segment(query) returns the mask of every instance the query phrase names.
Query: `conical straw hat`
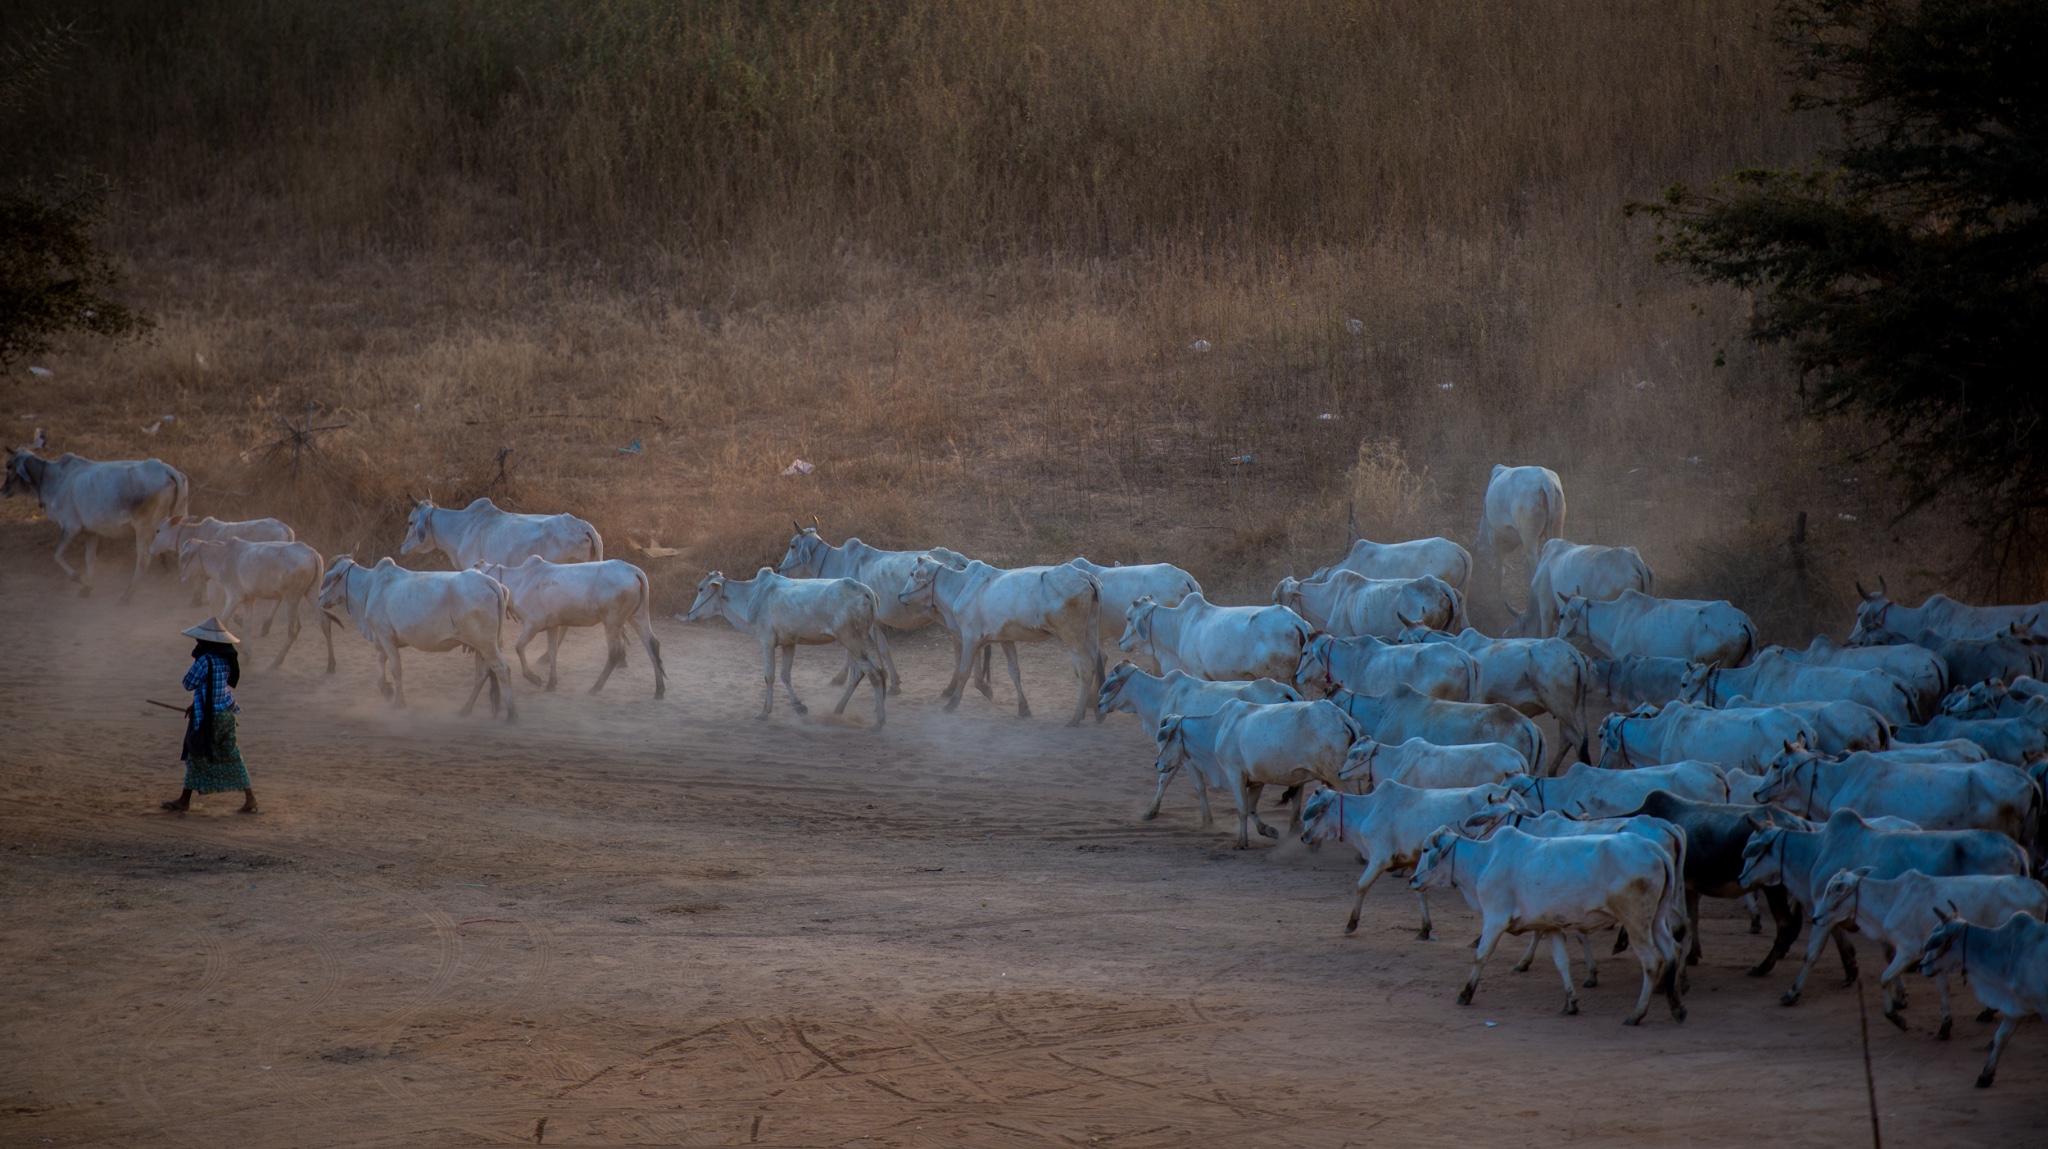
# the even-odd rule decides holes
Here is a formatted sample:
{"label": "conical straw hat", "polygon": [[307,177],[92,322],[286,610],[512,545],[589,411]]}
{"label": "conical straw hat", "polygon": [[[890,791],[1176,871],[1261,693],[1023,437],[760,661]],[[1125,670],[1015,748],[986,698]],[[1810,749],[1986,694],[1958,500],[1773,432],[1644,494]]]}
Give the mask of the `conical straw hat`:
{"label": "conical straw hat", "polygon": [[225,629],[217,617],[210,617],[202,623],[182,631],[182,634],[204,641],[227,644],[239,644],[239,639]]}

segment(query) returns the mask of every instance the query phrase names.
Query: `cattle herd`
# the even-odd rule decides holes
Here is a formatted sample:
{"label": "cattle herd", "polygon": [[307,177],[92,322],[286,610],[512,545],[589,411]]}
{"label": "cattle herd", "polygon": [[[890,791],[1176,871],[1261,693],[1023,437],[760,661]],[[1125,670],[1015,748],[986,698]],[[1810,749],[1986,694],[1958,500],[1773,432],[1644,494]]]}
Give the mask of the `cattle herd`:
{"label": "cattle herd", "polygon": [[[1213,605],[1192,576],[1172,565],[995,567],[947,549],[885,551],[798,526],[779,565],[744,580],[707,574],[684,621],[721,616],[762,645],[764,719],[773,708],[777,655],[790,705],[803,712],[789,677],[796,646],[836,644],[843,652],[841,711],[866,680],[881,729],[887,696],[902,690],[888,635],[936,623],[953,637],[957,657],[942,696],[951,711],[970,683],[987,696],[997,646],[1027,716],[1015,645],[1053,640],[1067,651],[1080,685],[1069,725],[1128,710],[1156,740],[1154,818],[1172,779],[1186,771],[1207,828],[1212,794],[1229,796],[1238,848],[1283,833],[1259,816],[1265,787],[1281,788],[1291,837],[1354,848],[1364,862],[1347,928],[1380,875],[1407,876],[1429,938],[1431,892],[1455,890],[1482,919],[1462,1004],[1503,935],[1527,936],[1524,970],[1545,939],[1574,1013],[1573,940],[1595,984],[1594,932],[1613,927],[1641,969],[1641,989],[1625,1023],[1638,1024],[1656,995],[1683,1021],[1687,966],[1700,960],[1699,899],[1744,899],[1755,933],[1768,912],[1774,937],[1753,974],[1766,974],[1812,926],[1788,1006],[1831,939],[1851,980],[1857,968],[1845,931],[1876,938],[1886,951],[1884,1015],[1903,1028],[1904,972],[1931,975],[1941,998],[1940,1038],[1951,1033],[1949,974],[1960,974],[1999,1023],[1977,1085],[1988,1085],[2017,1021],[2048,1010],[2048,889],[2040,885],[2048,762],[2047,605],[1975,608],[1938,595],[1913,609],[1864,591],[1848,646],[1818,638],[1802,651],[1762,645],[1753,623],[1730,602],[1660,599],[1636,549],[1565,542],[1563,485],[1545,467],[1498,467],[1491,473],[1474,552],[1447,539],[1355,544],[1334,566],[1277,585],[1270,606]],[[601,626],[609,655],[593,691],[627,658],[626,627],[636,628],[662,696],[665,679],[643,571],[604,556],[600,534],[581,518],[508,513],[483,498],[460,510],[416,500],[400,553],[441,553],[455,569],[429,572],[318,554],[279,521],[230,522],[189,516],[187,478],[158,460],[102,463],[17,450],[7,457],[4,494],[33,493],[63,533],[56,559],[85,534],[87,592],[98,538],[134,536],[132,589],[153,556],[171,555],[198,595],[218,586],[229,626],[261,602],[288,613],[288,651],[305,604],[322,627],[333,672],[332,624],[352,624],[378,651],[382,692],[403,706],[402,649],[471,652],[476,676],[465,714],[488,687],[494,711],[516,716],[504,638],[507,617],[521,624],[511,650],[534,685],[525,647],[545,633],[548,690],[567,628]],[[1501,601],[1501,556],[1517,548],[1531,574],[1527,607],[1500,638],[1463,625],[1468,593]],[[1129,658],[1105,665],[1109,643]]]}

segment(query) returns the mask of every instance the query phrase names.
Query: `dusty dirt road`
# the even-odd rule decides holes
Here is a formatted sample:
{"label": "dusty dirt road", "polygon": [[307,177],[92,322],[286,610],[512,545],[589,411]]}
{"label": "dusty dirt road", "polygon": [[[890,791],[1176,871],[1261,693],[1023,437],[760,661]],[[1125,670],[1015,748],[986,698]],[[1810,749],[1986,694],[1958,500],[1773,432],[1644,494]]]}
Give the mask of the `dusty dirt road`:
{"label": "dusty dirt road", "polygon": [[[373,654],[353,632],[337,631],[340,672],[324,676],[314,629],[280,673],[262,669],[282,634],[251,642],[241,736],[266,812],[246,818],[221,794],[181,817],[155,808],[178,788],[178,719],[141,701],[177,699],[192,612],[161,573],[131,607],[68,596],[35,542],[15,538],[0,562],[0,632],[10,668],[0,719],[0,1144],[215,1146],[697,1145],[1022,1146],[1864,1144],[1868,1135],[1855,999],[1825,968],[1797,1009],[1775,1004],[1791,969],[1762,982],[1742,976],[1764,947],[1728,905],[1713,906],[1685,1025],[1655,1007],[1641,1029],[1618,1024],[1637,983],[1629,960],[1612,960],[1571,1018],[1548,967],[1517,976],[1497,957],[1472,1008],[1454,1004],[1476,925],[1462,905],[1439,909],[1440,941],[1414,940],[1415,901],[1397,880],[1374,891],[1358,935],[1341,934],[1356,863],[1336,849],[1231,848],[1223,830],[1201,832],[1185,788],[1147,825],[1151,753],[1131,717],[1064,730],[1072,675],[1045,651],[1025,665],[1037,719],[973,696],[951,716],[930,701],[944,679],[937,642],[907,644],[907,687],[883,733],[788,712],[759,723],[755,649],[725,628],[660,623],[672,693],[655,703],[643,655],[589,697],[601,643],[586,631],[568,643],[562,692],[521,691],[519,725],[456,717],[468,670],[455,655],[409,656],[410,711],[389,711],[375,693]],[[1872,1020],[1878,1096],[1892,1144],[2041,1144],[2048,1121],[2048,1033],[2023,1028],[1991,1091],[1970,1088],[1990,1029],[1965,1014],[1951,1043],[1932,1040],[1933,988],[1915,982],[1911,1033]],[[833,659],[815,650],[800,658],[799,685],[818,712]]]}

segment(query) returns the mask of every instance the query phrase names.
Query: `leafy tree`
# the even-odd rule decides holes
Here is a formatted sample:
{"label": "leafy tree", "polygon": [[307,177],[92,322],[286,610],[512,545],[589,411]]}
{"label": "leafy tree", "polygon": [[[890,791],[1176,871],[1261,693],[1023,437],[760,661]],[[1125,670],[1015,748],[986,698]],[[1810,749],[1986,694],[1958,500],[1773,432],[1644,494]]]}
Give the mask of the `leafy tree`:
{"label": "leafy tree", "polygon": [[1739,170],[1704,192],[1674,184],[1660,202],[1627,205],[1660,222],[1657,259],[1756,294],[1753,340],[1785,349],[1799,374],[1802,398],[1813,415],[1859,417],[1881,432],[1857,455],[1882,461],[1902,480],[1910,511],[1938,505],[1975,531],[1998,582],[2009,583],[2038,562],[2048,522],[2048,197],[2048,4],[2041,0],[1788,0],[1779,8],[1781,39],[1792,52],[1796,108],[1831,111],[1841,123],[1841,141],[1806,170]]}
{"label": "leafy tree", "polygon": [[[112,337],[140,335],[150,329],[151,321],[105,295],[120,281],[120,267],[92,238],[105,202],[105,182],[88,180],[59,184],[53,195],[22,185],[0,191],[0,371],[25,357],[45,352],[58,334],[76,330]],[[78,40],[69,25],[49,25],[0,50],[0,116],[16,114]]]}

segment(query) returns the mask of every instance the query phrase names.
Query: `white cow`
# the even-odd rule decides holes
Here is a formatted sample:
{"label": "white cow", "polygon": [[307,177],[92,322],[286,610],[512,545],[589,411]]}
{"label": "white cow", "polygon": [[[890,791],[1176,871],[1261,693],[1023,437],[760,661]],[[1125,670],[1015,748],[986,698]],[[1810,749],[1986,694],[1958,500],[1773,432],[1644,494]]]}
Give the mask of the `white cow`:
{"label": "white cow", "polygon": [[1325,696],[1339,689],[1376,696],[1405,684],[1426,695],[1448,701],[1478,701],[1481,666],[1470,654],[1450,644],[1398,644],[1367,635],[1346,638],[1317,633],[1304,648],[1293,680],[1302,691]]}
{"label": "white cow", "polygon": [[[1410,873],[1429,840],[1441,827],[1458,824],[1488,803],[1493,790],[1490,786],[1436,789],[1414,787],[1398,782],[1382,782],[1370,794],[1356,795],[1339,790],[1319,791],[1310,797],[1303,813],[1303,841],[1312,845],[1334,840],[1354,847],[1365,867],[1355,885],[1355,902],[1344,930],[1347,934],[1356,932],[1365,896],[1383,873]],[[1417,890],[1422,917],[1417,937],[1428,941],[1433,931],[1427,890]]]}
{"label": "white cow", "polygon": [[1188,595],[1202,593],[1200,583],[1184,569],[1165,563],[1103,566],[1082,557],[1075,557],[1068,564],[1093,575],[1102,589],[1097,622],[1100,638],[1105,645],[1113,644],[1121,634],[1130,607],[1140,600],[1148,598],[1164,607],[1177,607]]}
{"label": "white cow", "polygon": [[1625,770],[1687,760],[1711,761],[1726,769],[1742,769],[1755,773],[1789,746],[1815,746],[1818,737],[1805,719],[1779,708],[1709,709],[1675,701],[1653,712],[1609,716],[1601,725],[1602,768]]}
{"label": "white cow", "polygon": [[1651,793],[1660,789],[1692,801],[1722,804],[1730,801],[1730,788],[1724,771],[1707,761],[1683,761],[1629,770],[1610,770],[1577,763],[1565,774],[1552,778],[1516,777],[1503,782],[1502,800],[1534,813],[1557,811],[1576,817],[1614,817],[1637,809]]}
{"label": "white cow", "polygon": [[1289,685],[1271,680],[1216,682],[1195,678],[1177,670],[1155,677],[1129,661],[1121,661],[1109,670],[1098,693],[1097,710],[1103,715],[1122,710],[1136,715],[1140,729],[1156,736],[1160,722],[1169,714],[1206,714],[1223,702],[1237,700],[1265,704],[1303,701],[1303,696]]}
{"label": "white cow", "polygon": [[[1153,802],[1143,819],[1155,819],[1167,783],[1185,762],[1200,778],[1199,796],[1209,789],[1224,789],[1234,797],[1238,816],[1236,848],[1247,849],[1252,825],[1265,837],[1280,836],[1257,816],[1257,804],[1266,784],[1290,787],[1295,795],[1289,833],[1299,833],[1303,821],[1299,788],[1314,779],[1334,786],[1351,745],[1361,733],[1356,723],[1328,701],[1261,704],[1239,700],[1222,703],[1208,715],[1167,715],[1158,728],[1157,786]],[[1214,824],[1205,797],[1201,797],[1204,827]]]}
{"label": "white cow", "polygon": [[[1883,1015],[1902,1030],[1908,1028],[1900,1013],[1905,997],[1897,978],[1918,962],[1926,942],[1943,920],[1936,909],[1992,929],[2019,912],[2048,920],[2048,889],[2032,878],[2016,876],[1931,876],[1912,869],[1893,879],[1871,877],[1872,867],[1838,871],[1825,886],[1812,916],[1813,927],[1805,970],[1786,996],[1796,999],[1803,991],[1803,976],[1811,967],[1830,932],[1847,927],[1881,944],[1890,960],[1880,977],[1884,992]],[[1940,1039],[1947,1040],[1953,1027],[1948,979],[1938,971],[1935,976],[1941,1003]]]}
{"label": "white cow", "polygon": [[1513,748],[1496,742],[1443,747],[1415,737],[1396,744],[1381,743],[1368,735],[1354,741],[1339,778],[1360,793],[1371,793],[1381,782],[1396,782],[1422,789],[1462,788],[1502,783],[1510,778],[1526,775],[1529,766]]}
{"label": "white cow", "polygon": [[1653,593],[1654,574],[1635,547],[1612,547],[1593,544],[1574,544],[1558,537],[1544,542],[1530,579],[1528,608],[1519,621],[1520,636],[1545,639],[1557,635],[1559,596],[1585,598],[1598,601],[1611,600],[1630,590],[1649,596]]}
{"label": "white cow", "polygon": [[1293,610],[1318,630],[1345,637],[1364,635],[1392,638],[1415,625],[1437,629],[1449,626],[1461,612],[1457,592],[1441,580],[1429,575],[1413,579],[1375,580],[1347,571],[1336,571],[1318,580],[1281,579],[1273,591],[1273,602]]}
{"label": "white cow", "polygon": [[[62,534],[53,559],[70,580],[83,583],[82,594],[90,595],[99,539],[132,535],[136,555],[133,575],[121,599],[128,602],[150,557],[150,546],[157,527],[167,518],[184,516],[188,510],[189,482],[185,474],[158,460],[95,462],[70,453],[49,461],[26,449],[15,449],[8,455],[0,497],[13,497],[18,491],[32,492]],[[82,532],[86,537],[84,577],[64,559],[64,553]]]}
{"label": "white cow", "polygon": [[[1812,727],[1818,739],[1811,748],[1830,756],[1859,752],[1879,752],[1891,749],[1893,724],[1882,714],[1857,702],[1838,700],[1829,702],[1779,702],[1769,704],[1769,708],[1784,710],[1801,718]],[[1727,700],[1724,709],[1751,709],[1760,706],[1740,694]],[[1981,751],[1972,757],[1983,757]]]}
{"label": "white cow", "polygon": [[[791,578],[851,578],[868,586],[879,598],[878,620],[883,626],[910,632],[940,620],[936,611],[920,604],[901,601],[896,592],[904,585],[919,558],[928,554],[949,566],[964,568],[969,560],[965,556],[940,546],[925,550],[886,550],[870,546],[853,537],[836,547],[824,541],[816,527],[804,527],[792,522],[796,530],[776,571]],[[887,631],[880,632],[881,656],[887,667],[890,694],[901,694],[901,685]],[[845,669],[833,682],[844,681]]]}
{"label": "white cow", "polygon": [[1771,763],[1756,791],[1759,799],[1815,821],[1827,819],[1836,809],[1852,809],[1867,818],[1890,816],[1903,818],[1929,830],[1993,830],[2024,844],[2033,844],[2040,817],[2040,794],[2026,772],[2001,762],[1941,763],[1873,762],[1859,755],[1835,762],[1804,751],[1785,751]]}
{"label": "white cow", "polygon": [[1856,584],[1861,599],[1849,642],[1852,646],[1882,641],[1885,634],[1914,635],[1929,631],[1942,638],[1959,639],[1988,637],[2003,631],[2009,626],[2017,626],[2037,637],[2048,637],[2048,603],[1980,607],[1962,603],[1942,594],[1932,594],[1918,607],[1902,607],[1888,600],[1888,589],[1880,579],[1880,591],[1870,592]]}
{"label": "white cow", "polygon": [[1416,737],[1440,746],[1499,743],[1511,748],[1533,769],[1544,760],[1542,731],[1527,717],[1506,705],[1448,702],[1425,696],[1404,685],[1378,697],[1338,691],[1330,699],[1345,709],[1374,739],[1394,745]]}
{"label": "white cow", "polygon": [[494,715],[502,698],[507,723],[517,720],[509,666],[502,656],[502,632],[509,596],[502,584],[478,571],[418,572],[401,568],[388,556],[369,569],[358,565],[349,554],[333,559],[321,584],[319,604],[330,615],[342,609],[377,650],[380,662],[380,690],[400,709],[405,704],[400,651],[407,647],[436,653],[462,647],[471,651],[476,661],[476,684],[461,713],[468,715],[486,684],[490,687]]}
{"label": "white cow", "polygon": [[1755,627],[1747,615],[1726,601],[1660,599],[1630,590],[1609,601],[1561,596],[1558,603],[1558,636],[1591,657],[1612,659],[1632,655],[1668,657],[1740,668],[1762,647]]}
{"label": "white cow", "polygon": [[1535,570],[1545,541],[1562,536],[1567,511],[1560,476],[1546,467],[1495,465],[1491,471],[1475,548],[1480,555],[1490,557],[1497,572],[1500,554],[1505,548],[1520,547],[1528,570]]}
{"label": "white cow", "polygon": [[1398,579],[1434,576],[1455,589],[1462,589],[1470,577],[1472,557],[1464,547],[1449,539],[1434,537],[1395,543],[1379,543],[1363,539],[1355,540],[1342,560],[1312,573],[1311,579],[1319,580],[1334,571],[1347,570],[1372,579]]}
{"label": "white cow", "polygon": [[514,566],[535,555],[560,563],[602,560],[604,556],[603,539],[591,524],[571,514],[542,515],[507,512],[497,507],[489,498],[479,498],[462,510],[438,507],[429,499],[417,500],[408,517],[408,531],[399,549],[402,555],[419,551],[444,553],[460,571],[481,563]]}
{"label": "white cow", "polygon": [[1748,698],[1752,705],[1837,701],[1851,701],[1873,709],[1892,725],[1904,725],[1916,721],[1916,699],[1909,686],[1881,670],[1859,670],[1811,665],[1786,658],[1780,651],[1767,650],[1747,667],[1728,669],[1709,662],[1693,661],[1680,683],[1679,698],[1716,707],[1727,705],[1736,697]]}
{"label": "white cow", "polygon": [[[234,521],[224,521],[211,517],[183,515],[167,518],[157,526],[150,543],[149,554],[151,558],[166,555],[176,556],[185,542],[192,539],[220,542],[236,539],[253,542],[292,542],[297,537],[290,526],[274,518]],[[200,605],[205,601],[208,589],[207,580],[202,571],[191,605]]]}
{"label": "white cow", "polygon": [[[623,665],[626,657],[625,626],[636,626],[655,674],[655,699],[665,697],[665,672],[658,641],[651,630],[651,592],[647,575],[635,565],[617,559],[561,564],[535,555],[517,565],[481,564],[476,568],[504,583],[511,596],[510,614],[523,625],[514,649],[526,680],[551,692],[557,684],[557,652],[568,627],[602,626],[607,644],[607,660],[589,693],[599,692],[615,668]],[[529,668],[524,651],[533,638],[545,632],[549,673],[545,682]]]}
{"label": "white cow", "polygon": [[1777,647],[1767,649],[1780,651],[1785,658],[1815,666],[1831,666],[1854,670],[1880,670],[1903,682],[1914,692],[1916,714],[1922,719],[1933,714],[1949,688],[1949,670],[1944,659],[1933,651],[1912,644],[1853,646],[1840,646],[1825,634],[1815,637],[1803,651]]}
{"label": "white cow", "polygon": [[1127,612],[1126,627],[1118,643],[1121,650],[1151,655],[1165,671],[1180,670],[1192,676],[1212,680],[1293,680],[1313,630],[1305,620],[1285,607],[1226,607],[1211,605],[1200,593],[1189,594],[1176,608],[1140,600]]}
{"label": "white cow", "polygon": [[836,643],[845,648],[851,670],[834,714],[842,713],[864,676],[871,680],[876,706],[875,730],[884,727],[887,672],[880,660],[876,593],[864,584],[851,579],[789,579],[763,566],[752,580],[732,580],[713,570],[699,583],[693,605],[680,621],[697,622],[719,615],[760,643],[764,662],[764,702],[758,720],[771,715],[777,650],[783,653],[782,679],[793,708],[801,715],[809,711],[795,694],[790,678],[796,646]]}
{"label": "white cow", "polygon": [[948,712],[957,707],[977,655],[990,643],[1004,644],[1007,665],[1017,691],[1019,717],[1029,715],[1013,643],[1055,640],[1067,650],[1081,687],[1069,726],[1078,725],[1094,699],[1106,674],[1097,625],[1101,588],[1091,575],[1071,565],[1006,571],[976,560],[956,569],[929,555],[919,557],[896,597],[902,602],[932,608],[961,645],[955,672],[943,694]]}
{"label": "white cow", "polygon": [[299,608],[305,602],[320,623],[327,648],[327,673],[333,673],[336,667],[332,637],[332,621],[316,604],[324,567],[322,557],[311,547],[301,542],[250,542],[238,539],[215,541],[188,538],[177,553],[181,579],[199,573],[203,581],[211,579],[224,590],[225,603],[219,617],[230,625],[236,613],[245,612],[252,602],[267,600],[273,605],[262,623],[258,637],[267,636],[280,608],[289,607],[287,639],[270,665],[270,670],[279,667],[301,631]]}
{"label": "white cow", "polygon": [[1472,840],[1445,826],[1432,837],[1417,864],[1410,885],[1416,889],[1447,885],[1458,889],[1481,917],[1481,932],[1470,973],[1457,1001],[1469,1006],[1484,966],[1503,934],[1550,933],[1554,959],[1566,989],[1565,1014],[1578,1012],[1564,935],[1619,925],[1627,930],[1644,978],[1638,1000],[1623,1024],[1637,1025],[1645,1014],[1653,991],[1661,987],[1675,1021],[1687,1016],[1676,986],[1682,952],[1673,924],[1683,921],[1684,874],[1665,847],[1634,832],[1544,839],[1504,826],[1484,840]]}
{"label": "white cow", "polygon": [[1929,938],[1919,957],[1919,966],[1926,975],[1962,974],[1979,1000],[1999,1013],[1999,1025],[1990,1044],[1989,1056],[1975,1083],[1980,1088],[1991,1085],[2002,1051],[2021,1019],[2031,1014],[2048,1020],[2048,925],[2028,914],[2016,914],[1995,930],[1960,919],[1944,921]]}
{"label": "white cow", "polygon": [[1591,729],[1587,721],[1586,700],[1594,680],[1590,660],[1567,643],[1555,638],[1490,638],[1469,627],[1455,636],[1437,632],[1407,632],[1402,639],[1426,644],[1454,646],[1471,656],[1480,668],[1478,688],[1469,701],[1507,705],[1530,717],[1547,712],[1557,721],[1561,736],[1550,763],[1532,763],[1532,769],[1555,773],[1567,753],[1575,753],[1582,759],[1589,759]]}

